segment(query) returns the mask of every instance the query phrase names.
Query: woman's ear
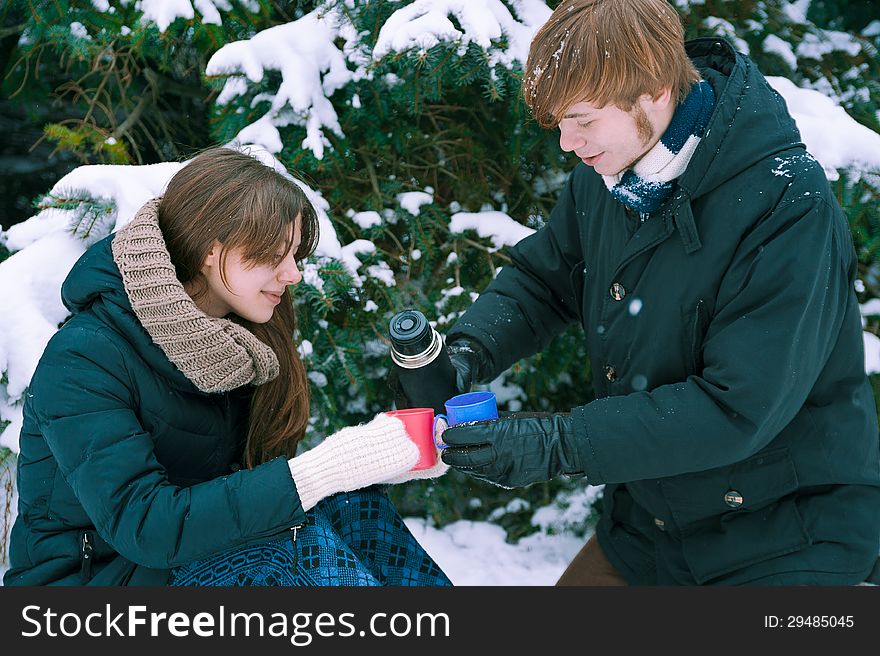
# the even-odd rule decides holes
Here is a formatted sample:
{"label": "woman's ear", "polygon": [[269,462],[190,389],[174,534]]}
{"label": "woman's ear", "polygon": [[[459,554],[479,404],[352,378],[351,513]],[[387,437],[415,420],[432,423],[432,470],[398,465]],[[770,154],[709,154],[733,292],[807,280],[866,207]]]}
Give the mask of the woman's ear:
{"label": "woman's ear", "polygon": [[210,250],[203,263],[201,271],[203,274],[207,274],[207,271],[213,268],[219,267],[222,250],[222,245],[219,241],[215,239]]}

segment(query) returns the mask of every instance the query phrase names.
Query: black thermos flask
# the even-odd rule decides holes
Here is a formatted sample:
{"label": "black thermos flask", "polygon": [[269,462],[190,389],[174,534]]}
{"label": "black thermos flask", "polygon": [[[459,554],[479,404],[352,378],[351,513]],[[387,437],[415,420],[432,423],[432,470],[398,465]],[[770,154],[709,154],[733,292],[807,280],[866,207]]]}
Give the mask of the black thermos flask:
{"label": "black thermos flask", "polygon": [[413,407],[429,407],[434,409],[435,414],[445,414],[444,402],[459,393],[456,386],[456,372],[450,360],[442,337],[428,322],[424,314],[416,310],[409,309],[395,314],[390,323],[391,357],[398,379],[398,392],[394,401],[398,409]]}

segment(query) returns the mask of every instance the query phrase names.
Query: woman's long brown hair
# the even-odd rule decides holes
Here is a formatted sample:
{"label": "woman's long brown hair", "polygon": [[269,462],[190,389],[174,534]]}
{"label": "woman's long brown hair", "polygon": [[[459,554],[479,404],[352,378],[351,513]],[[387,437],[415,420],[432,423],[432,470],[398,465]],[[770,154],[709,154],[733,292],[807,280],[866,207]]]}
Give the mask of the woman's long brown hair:
{"label": "woman's long brown hair", "polygon": [[[258,264],[271,262],[276,256],[279,244],[285,244],[285,251],[291,247],[296,220],[301,221],[301,240],[294,257],[299,261],[313,252],[317,244],[319,230],[316,212],[303,191],[295,182],[249,155],[225,148],[212,148],[198,154],[171,179],[158,208],[159,224],[180,281],[195,288],[195,299],[207,289],[201,270],[215,239],[222,244],[221,271],[229,248],[243,248],[245,260]],[[289,287],[266,324],[257,324],[233,315],[229,317],[249,330],[274,351],[279,360],[280,372],[277,378],[257,387],[252,397],[243,463],[249,468],[278,456],[292,457],[305,432],[309,416],[309,387],[306,372],[295,346],[296,318]]]}

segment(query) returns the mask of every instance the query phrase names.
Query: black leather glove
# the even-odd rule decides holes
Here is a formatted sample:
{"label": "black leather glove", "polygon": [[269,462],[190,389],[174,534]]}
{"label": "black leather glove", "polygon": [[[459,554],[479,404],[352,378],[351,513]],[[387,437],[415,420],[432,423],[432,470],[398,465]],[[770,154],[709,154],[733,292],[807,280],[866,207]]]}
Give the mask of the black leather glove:
{"label": "black leather glove", "polygon": [[569,414],[529,413],[516,413],[496,420],[462,424],[446,429],[441,438],[447,446],[440,457],[449,465],[473,476],[507,488],[520,487],[549,480],[559,475],[580,476],[584,474],[573,441],[572,421]]}
{"label": "black leather glove", "polygon": [[456,383],[459,393],[469,392],[474,384],[487,381],[483,380],[490,375],[490,358],[486,349],[478,342],[469,338],[459,337],[450,342],[446,347],[451,361],[457,373]]}

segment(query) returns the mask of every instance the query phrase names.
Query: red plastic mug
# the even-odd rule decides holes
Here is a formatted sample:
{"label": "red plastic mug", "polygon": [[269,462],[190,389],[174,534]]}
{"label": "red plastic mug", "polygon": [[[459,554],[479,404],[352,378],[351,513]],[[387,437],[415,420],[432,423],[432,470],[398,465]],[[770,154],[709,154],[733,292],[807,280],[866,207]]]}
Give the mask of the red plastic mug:
{"label": "red plastic mug", "polygon": [[419,458],[412,470],[420,470],[432,467],[437,464],[437,454],[434,439],[434,413],[432,408],[411,408],[391,411],[384,413],[390,416],[396,417],[403,422],[407,433],[411,440],[415,443],[419,450]]}

